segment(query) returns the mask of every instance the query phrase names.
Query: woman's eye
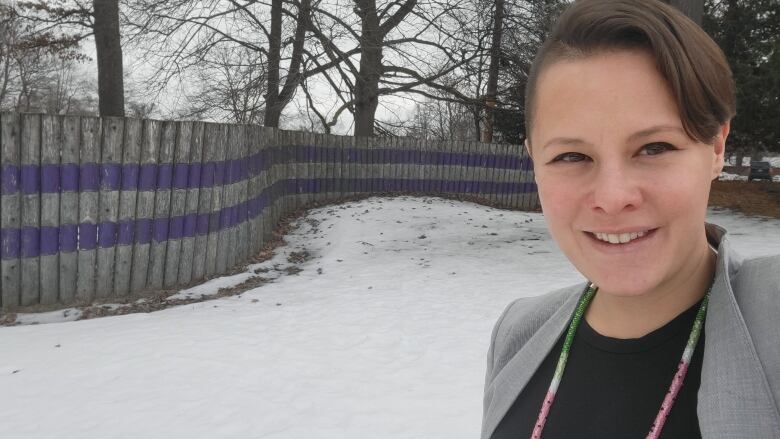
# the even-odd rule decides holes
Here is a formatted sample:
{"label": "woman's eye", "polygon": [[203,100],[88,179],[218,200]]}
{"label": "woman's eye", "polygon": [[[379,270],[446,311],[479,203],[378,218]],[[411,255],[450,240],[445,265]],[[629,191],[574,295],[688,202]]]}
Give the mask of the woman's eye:
{"label": "woman's eye", "polygon": [[551,162],[578,162],[586,160],[587,156],[583,155],[583,154],[571,152],[567,152],[559,155],[554,158]]}
{"label": "woman's eye", "polygon": [[652,143],[644,146],[640,152],[640,155],[657,155],[662,153],[666,151],[678,149],[672,145],[668,143],[662,142]]}

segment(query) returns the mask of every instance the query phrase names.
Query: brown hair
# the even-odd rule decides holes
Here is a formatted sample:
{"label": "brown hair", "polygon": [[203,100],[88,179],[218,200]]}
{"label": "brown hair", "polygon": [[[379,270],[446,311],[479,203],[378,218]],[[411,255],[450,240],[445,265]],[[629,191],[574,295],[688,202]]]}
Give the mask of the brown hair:
{"label": "brown hair", "polygon": [[658,70],[668,84],[679,109],[684,131],[693,139],[709,144],[716,135],[720,126],[735,115],[735,94],[733,78],[725,56],[713,40],[696,24],[676,9],[657,0],[577,0],[564,11],[557,21],[551,34],[537,53],[528,76],[525,100],[526,137],[530,139],[537,82],[542,71],[557,60],[574,59],[613,50],[646,50],[655,60]]}

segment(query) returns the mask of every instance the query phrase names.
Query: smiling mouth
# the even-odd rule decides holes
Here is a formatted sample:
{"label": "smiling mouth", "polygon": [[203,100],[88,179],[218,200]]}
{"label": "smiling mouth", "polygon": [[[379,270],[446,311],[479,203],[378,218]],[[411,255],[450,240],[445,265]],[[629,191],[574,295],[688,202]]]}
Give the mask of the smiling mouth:
{"label": "smiling mouth", "polygon": [[645,240],[650,236],[653,235],[657,228],[634,232],[616,234],[595,232],[584,232],[593,239],[603,244],[615,246],[621,246],[627,244]]}

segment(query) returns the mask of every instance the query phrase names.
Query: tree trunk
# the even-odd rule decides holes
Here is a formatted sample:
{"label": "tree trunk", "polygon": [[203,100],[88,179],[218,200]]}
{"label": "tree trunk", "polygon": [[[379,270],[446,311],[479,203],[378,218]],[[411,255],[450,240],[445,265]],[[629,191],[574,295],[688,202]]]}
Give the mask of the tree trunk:
{"label": "tree trunk", "polygon": [[267,74],[267,92],[266,96],[264,126],[278,128],[281,111],[279,104],[279,86],[280,78],[279,73],[281,53],[282,13],[282,0],[272,0],[271,5],[271,26],[269,40],[268,71]]}
{"label": "tree trunk", "polygon": [[359,73],[356,79],[355,88],[355,110],[354,115],[355,121],[354,136],[373,136],[376,110],[378,106],[378,94],[379,82],[382,72],[382,50],[383,36],[380,31],[379,19],[377,13],[375,0],[356,0],[357,10],[362,20],[360,47],[360,62]]}
{"label": "tree trunk", "polygon": [[704,0],[663,0],[664,2],[677,8],[692,20],[701,26],[703,13]]}
{"label": "tree trunk", "polygon": [[119,30],[119,15],[118,0],[94,0],[94,30],[98,69],[98,80],[99,112],[101,116],[124,116],[123,58]]}
{"label": "tree trunk", "polygon": [[499,65],[501,53],[501,43],[503,23],[504,7],[504,0],[495,0],[495,6],[490,61],[487,86],[485,102],[485,113],[486,117],[482,142],[491,143],[493,138],[494,114],[497,98],[497,89],[499,69]]}
{"label": "tree trunk", "polygon": [[294,36],[292,53],[285,83],[280,93],[281,42],[282,38],[282,0],[272,0],[271,9],[271,25],[268,54],[267,93],[265,97],[265,105],[264,126],[278,128],[282,111],[292,98],[302,79],[300,72],[307,24],[310,19],[310,8],[311,0],[302,0],[299,5],[296,28]]}

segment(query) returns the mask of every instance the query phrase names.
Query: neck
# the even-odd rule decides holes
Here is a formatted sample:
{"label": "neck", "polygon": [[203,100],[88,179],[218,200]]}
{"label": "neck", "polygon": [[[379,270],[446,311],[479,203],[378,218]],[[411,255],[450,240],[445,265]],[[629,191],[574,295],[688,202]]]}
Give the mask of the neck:
{"label": "neck", "polygon": [[703,298],[714,274],[717,256],[705,241],[706,249],[690,268],[681,271],[668,281],[643,294],[632,296],[624,296],[599,290],[586,310],[585,319],[594,330],[604,336],[623,339],[639,338],[663,326]]}

